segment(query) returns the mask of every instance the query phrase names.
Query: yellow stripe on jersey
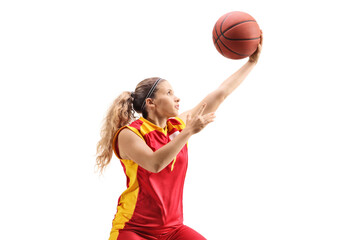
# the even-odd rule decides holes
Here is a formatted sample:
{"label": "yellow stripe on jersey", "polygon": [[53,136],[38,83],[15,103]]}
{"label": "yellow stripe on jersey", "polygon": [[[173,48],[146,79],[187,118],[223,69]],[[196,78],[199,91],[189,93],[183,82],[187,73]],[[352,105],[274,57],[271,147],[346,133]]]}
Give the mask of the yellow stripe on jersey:
{"label": "yellow stripe on jersey", "polygon": [[145,139],[143,137],[136,128],[129,126],[124,126],[126,127],[133,131],[135,133],[140,137],[141,137],[141,139],[145,141]]}
{"label": "yellow stripe on jersey", "polygon": [[172,164],[171,169],[171,171],[173,171],[176,160],[176,155],[175,157]]}
{"label": "yellow stripe on jersey", "polygon": [[143,136],[151,132],[156,130],[162,132],[166,137],[167,131],[166,127],[165,130],[163,128],[159,127],[147,120],[141,117],[140,120],[144,122],[146,124],[142,124],[140,128],[140,132]]}
{"label": "yellow stripe on jersey", "polygon": [[117,240],[119,234],[118,230],[124,228],[126,223],[132,218],[135,208],[139,192],[139,184],[137,178],[137,174],[138,164],[130,160],[121,159],[121,161],[124,165],[126,170],[126,174],[130,181],[129,186],[123,193],[120,198],[119,203],[117,208],[117,212],[113,221],[113,227],[110,236],[109,240]]}

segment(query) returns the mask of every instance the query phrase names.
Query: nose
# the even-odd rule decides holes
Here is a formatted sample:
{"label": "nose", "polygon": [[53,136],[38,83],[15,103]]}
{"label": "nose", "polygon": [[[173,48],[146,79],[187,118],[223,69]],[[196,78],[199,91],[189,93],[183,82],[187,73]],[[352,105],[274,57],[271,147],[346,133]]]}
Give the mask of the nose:
{"label": "nose", "polygon": [[175,102],[180,102],[180,98],[176,97],[175,98]]}

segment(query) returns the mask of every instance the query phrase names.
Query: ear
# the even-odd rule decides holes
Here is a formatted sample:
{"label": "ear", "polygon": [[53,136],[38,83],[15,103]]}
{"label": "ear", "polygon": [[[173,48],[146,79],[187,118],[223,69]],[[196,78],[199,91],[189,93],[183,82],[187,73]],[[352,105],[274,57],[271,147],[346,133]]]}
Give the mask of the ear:
{"label": "ear", "polygon": [[146,104],[148,108],[150,107],[154,107],[155,105],[153,99],[149,98],[146,99]]}

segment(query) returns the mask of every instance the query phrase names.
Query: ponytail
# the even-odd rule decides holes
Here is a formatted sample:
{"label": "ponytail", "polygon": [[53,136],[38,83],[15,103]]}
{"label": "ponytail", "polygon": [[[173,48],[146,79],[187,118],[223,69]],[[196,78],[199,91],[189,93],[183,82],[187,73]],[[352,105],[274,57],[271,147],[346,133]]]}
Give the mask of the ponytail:
{"label": "ponytail", "polygon": [[96,166],[100,173],[102,173],[104,169],[109,163],[112,157],[113,152],[112,145],[115,134],[120,128],[126,125],[134,120],[133,99],[131,92],[123,92],[123,93],[115,99],[113,103],[110,107],[104,120],[100,135],[101,138],[97,144],[97,149]]}

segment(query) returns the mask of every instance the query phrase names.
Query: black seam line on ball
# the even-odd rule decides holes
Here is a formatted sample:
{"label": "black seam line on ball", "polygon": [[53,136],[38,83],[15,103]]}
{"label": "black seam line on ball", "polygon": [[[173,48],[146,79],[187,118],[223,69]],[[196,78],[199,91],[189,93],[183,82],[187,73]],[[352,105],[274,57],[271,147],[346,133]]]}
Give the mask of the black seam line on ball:
{"label": "black seam line on ball", "polygon": [[[224,56],[224,54],[220,46],[216,40],[216,44],[215,41],[214,42],[218,47],[222,55]],[[216,27],[215,28],[215,32],[219,40],[219,36],[217,32]],[[215,40],[214,36],[213,37]]]}
{"label": "black seam line on ball", "polygon": [[247,41],[260,39],[260,37],[245,39],[237,39],[227,38],[226,36],[222,35],[225,39],[235,41]]}
{"label": "black seam line on ball", "polygon": [[244,56],[246,57],[249,55],[238,53],[232,50],[223,43],[219,37],[219,40],[225,48],[229,50],[231,52],[240,56]]}
{"label": "black seam line on ball", "polygon": [[[259,36],[258,38],[250,39],[232,39],[225,37],[224,33],[225,34],[228,31],[234,27],[239,25],[243,23],[250,22],[257,22],[254,20],[248,20],[237,23],[233,25],[226,29],[227,30],[222,31],[222,27],[224,22],[229,15],[222,21],[222,22],[220,26],[220,30],[221,36],[222,36],[226,39],[233,40],[252,40],[259,39]],[[219,37],[218,37],[215,42],[217,42],[219,39]]]}
{"label": "black seam line on ball", "polygon": [[[223,20],[220,25],[220,29],[218,30],[220,30],[220,34],[223,35],[222,28],[223,24],[225,21],[231,14],[228,14]],[[218,36],[215,42],[216,42],[216,44],[219,39],[220,37],[217,33]]]}

